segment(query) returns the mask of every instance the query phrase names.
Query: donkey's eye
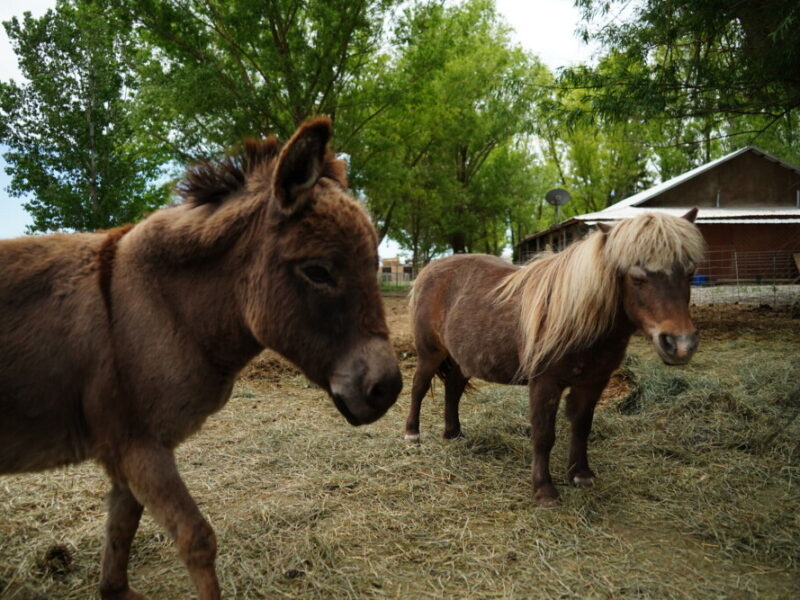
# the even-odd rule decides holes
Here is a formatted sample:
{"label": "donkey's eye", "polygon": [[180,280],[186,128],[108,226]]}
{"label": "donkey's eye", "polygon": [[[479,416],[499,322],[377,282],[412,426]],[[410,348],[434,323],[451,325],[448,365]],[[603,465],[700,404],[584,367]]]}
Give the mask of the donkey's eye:
{"label": "donkey's eye", "polygon": [[304,276],[313,283],[320,285],[326,285],[332,287],[336,287],[336,282],[328,269],[322,265],[316,264],[311,264],[300,268]]}

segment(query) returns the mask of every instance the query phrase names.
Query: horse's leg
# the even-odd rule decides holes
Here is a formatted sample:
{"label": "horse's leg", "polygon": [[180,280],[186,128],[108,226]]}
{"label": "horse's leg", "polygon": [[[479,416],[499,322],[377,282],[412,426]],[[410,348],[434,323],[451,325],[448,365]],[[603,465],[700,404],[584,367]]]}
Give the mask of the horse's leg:
{"label": "horse's leg", "polygon": [[460,400],[467,384],[468,380],[462,373],[460,368],[455,362],[451,361],[450,367],[447,371],[445,377],[445,406],[444,411],[445,427],[443,437],[446,439],[453,439],[462,436],[458,410]]}
{"label": "horse's leg", "polygon": [[555,423],[558,406],[563,387],[559,385],[555,379],[542,377],[533,380],[529,385],[530,418],[532,427],[531,432],[533,448],[532,474],[534,497],[535,504],[544,508],[551,508],[559,505],[558,494],[552,480],[549,468],[549,459],[551,450],[555,440]]}
{"label": "horse's leg", "polygon": [[405,440],[411,442],[419,442],[420,438],[419,429],[419,420],[422,400],[430,388],[431,381],[435,374],[437,369],[445,356],[428,355],[418,349],[418,360],[417,367],[414,374],[411,393],[411,401],[405,429]]}
{"label": "horse's leg", "polygon": [[178,554],[186,566],[196,588],[199,600],[220,600],[220,590],[215,570],[216,542],[214,531],[203,517],[189,493],[177,470],[172,451],[156,444],[133,444],[124,451],[122,459],[122,469],[131,491],[136,498],[168,532],[175,542]]}
{"label": "horse's leg", "polygon": [[567,469],[567,477],[574,485],[585,486],[592,485],[594,481],[594,473],[589,467],[589,457],[586,450],[589,433],[592,429],[592,419],[594,415],[594,408],[608,382],[608,378],[599,383],[577,386],[573,386],[567,397],[567,415],[572,425],[572,434],[569,444],[569,465]]}
{"label": "horse's leg", "polygon": [[598,383],[580,386],[573,386],[568,394],[566,403],[567,415],[571,423],[571,437],[569,449],[568,468],[567,474],[569,481],[578,486],[588,486],[594,483],[595,474],[589,466],[587,451],[587,443],[591,428],[595,406],[603,390],[608,383],[608,379]]}
{"label": "horse's leg", "polygon": [[129,588],[127,572],[130,548],[142,514],[143,508],[127,488],[115,483],[108,497],[108,515],[105,544],[102,558],[100,592],[103,600],[145,600],[144,597]]}

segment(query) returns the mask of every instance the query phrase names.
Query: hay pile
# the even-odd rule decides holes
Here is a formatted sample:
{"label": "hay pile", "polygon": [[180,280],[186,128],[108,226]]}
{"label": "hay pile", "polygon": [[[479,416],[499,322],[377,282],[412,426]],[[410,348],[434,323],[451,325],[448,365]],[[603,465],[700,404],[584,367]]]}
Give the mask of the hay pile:
{"label": "hay pile", "polygon": [[[442,386],[423,405],[421,446],[408,446],[401,441],[411,379],[396,407],[379,423],[355,430],[347,425],[324,395],[291,370],[266,377],[270,356],[238,385],[230,405],[179,451],[179,463],[191,491],[217,531],[220,551],[218,569],[226,598],[784,598],[800,596],[800,393],[798,389],[800,321],[776,316],[766,332],[762,314],[756,326],[744,321],[735,326],[708,315],[700,353],[689,367],[674,370],[658,363],[646,342],[636,339],[619,380],[619,394],[608,399],[597,415],[589,452],[599,483],[589,490],[568,487],[564,476],[567,432],[562,414],[551,466],[565,504],[559,510],[545,511],[532,508],[529,475],[530,448],[525,389],[483,384],[461,403],[465,440],[442,441]],[[96,468],[87,465],[51,473],[0,478],[0,598],[18,600],[95,598],[104,516],[102,498],[108,486]],[[146,514],[134,545],[130,571],[133,585],[154,599],[187,598],[192,587],[167,538]],[[403,372],[410,376],[414,356],[406,356]]]}

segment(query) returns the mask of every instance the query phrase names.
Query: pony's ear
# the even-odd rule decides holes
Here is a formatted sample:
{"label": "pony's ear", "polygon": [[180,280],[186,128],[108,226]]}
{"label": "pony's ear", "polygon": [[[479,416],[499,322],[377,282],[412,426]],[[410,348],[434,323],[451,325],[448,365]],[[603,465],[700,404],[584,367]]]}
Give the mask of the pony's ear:
{"label": "pony's ear", "polygon": [[600,231],[607,235],[611,230],[612,230],[613,226],[602,222],[597,222],[597,226]]}
{"label": "pony's ear", "polygon": [[694,223],[698,213],[698,208],[694,207],[682,217],[690,222]]}
{"label": "pony's ear", "polygon": [[331,136],[331,121],[326,116],[307,120],[296,132],[280,152],[275,169],[273,181],[273,193],[278,206],[287,214],[292,214],[303,208],[310,197],[310,191],[322,175],[324,168],[328,142]]}

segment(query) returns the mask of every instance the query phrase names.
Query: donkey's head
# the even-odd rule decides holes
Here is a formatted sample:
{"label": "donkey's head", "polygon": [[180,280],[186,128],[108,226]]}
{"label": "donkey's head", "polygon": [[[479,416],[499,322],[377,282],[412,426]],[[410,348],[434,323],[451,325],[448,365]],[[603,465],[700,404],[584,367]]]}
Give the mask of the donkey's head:
{"label": "donkey's head", "polygon": [[262,181],[253,184],[269,197],[263,212],[263,255],[256,262],[260,271],[252,275],[249,318],[251,331],[262,344],[278,351],[300,367],[309,378],[329,393],[338,409],[351,424],[358,425],[375,421],[394,403],[402,387],[402,380],[388,335],[377,279],[378,258],[376,233],[361,206],[348,196],[344,164],[331,155],[327,147],[331,132],[330,120],[317,117],[303,124],[283,148]]}
{"label": "donkey's head", "polygon": [[698,346],[698,333],[689,316],[690,282],[696,265],[702,258],[705,246],[702,236],[693,223],[698,209],[693,209],[682,218],[652,213],[623,221],[612,228],[602,227],[607,233],[606,256],[617,268],[621,278],[622,303],[627,317],[650,337],[658,353],[664,362],[671,365],[684,364],[690,360]]}

